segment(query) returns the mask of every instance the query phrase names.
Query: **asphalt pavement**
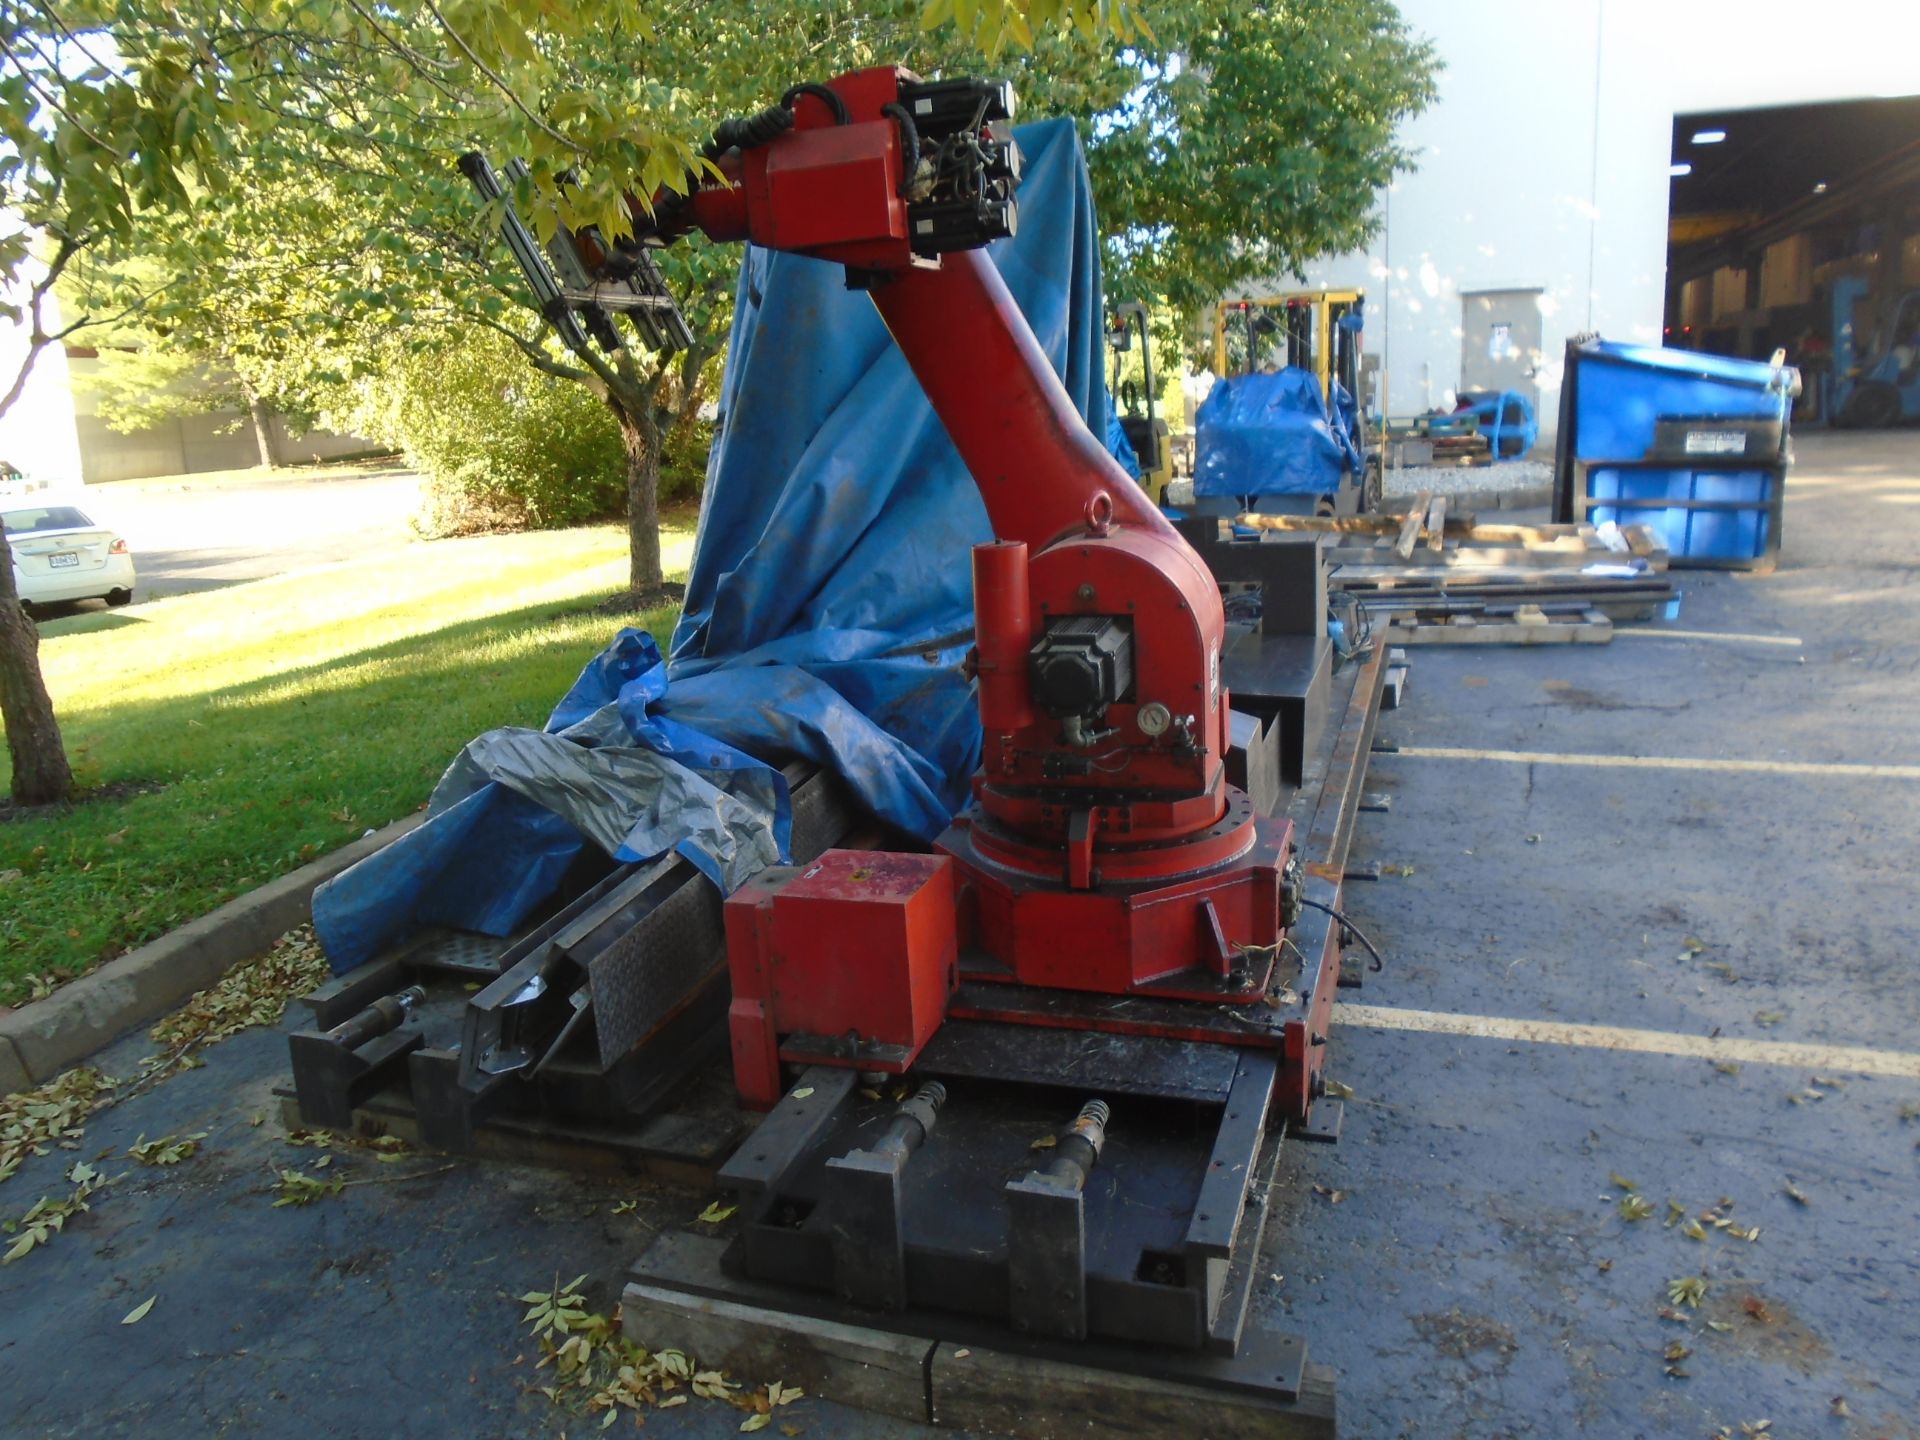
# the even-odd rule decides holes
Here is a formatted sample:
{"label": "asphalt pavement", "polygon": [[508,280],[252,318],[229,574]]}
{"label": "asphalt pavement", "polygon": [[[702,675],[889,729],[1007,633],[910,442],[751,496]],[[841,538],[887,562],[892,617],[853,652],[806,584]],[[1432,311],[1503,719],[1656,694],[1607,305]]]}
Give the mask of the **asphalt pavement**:
{"label": "asphalt pavement", "polygon": [[[279,478],[248,483],[196,483],[191,477],[158,481],[130,481],[89,487],[85,502],[98,522],[119,529],[134,555],[138,578],[135,601],[216,589],[316,565],[402,551],[413,542],[407,524],[418,502],[418,476],[408,471],[384,470],[329,479]],[[74,613],[101,605],[91,600],[71,608]]]}
{"label": "asphalt pavement", "polygon": [[[1352,917],[1386,952],[1387,968],[1343,996],[1331,1073],[1353,1089],[1341,1143],[1283,1150],[1257,1303],[1338,1369],[1343,1434],[1352,1437],[1699,1437],[1752,1434],[1910,1440],[1920,1433],[1920,1075],[1919,896],[1912,878],[1920,763],[1920,608],[1916,606],[1920,433],[1803,437],[1775,575],[1684,573],[1682,614],[1602,647],[1417,650],[1406,706],[1385,716],[1368,788],[1393,795],[1390,813],[1363,815],[1354,855],[1391,868],[1347,895]],[[525,1435],[593,1432],[542,1397],[515,1295],[584,1273],[595,1306],[614,1304],[625,1267],[661,1228],[691,1224],[709,1194],[481,1162],[343,1155],[327,1171],[350,1186],[305,1208],[273,1206],[275,1169],[312,1166],[316,1152],[287,1145],[270,1092],[287,1075],[284,1037],[256,1030],[209,1051],[206,1064],[95,1118],[80,1149],[32,1160],[0,1188],[0,1214],[19,1215],[79,1156],[126,1175],[48,1244],[0,1272],[0,1432],[21,1436]],[[809,1436],[930,1435],[807,1400],[780,1415]],[[649,1435],[733,1435],[737,1412],[700,1403],[647,1415]],[[168,1170],[125,1159],[136,1137],[201,1132],[201,1153]],[[1668,1052],[1706,1037],[1751,1043],[1738,1063]],[[1507,1021],[1599,1027],[1516,1038]],[[1620,1214],[1627,1181],[1654,1211],[1638,1222]],[[104,1062],[122,1074],[149,1048],[134,1039]],[[1678,1279],[1704,1281],[1697,1308],[1669,1296]],[[1865,1074],[1839,1047],[1867,1047],[1883,1073]],[[1766,1049],[1777,1042],[1835,1048],[1812,1059]],[[155,1308],[133,1327],[120,1320],[151,1295]]]}

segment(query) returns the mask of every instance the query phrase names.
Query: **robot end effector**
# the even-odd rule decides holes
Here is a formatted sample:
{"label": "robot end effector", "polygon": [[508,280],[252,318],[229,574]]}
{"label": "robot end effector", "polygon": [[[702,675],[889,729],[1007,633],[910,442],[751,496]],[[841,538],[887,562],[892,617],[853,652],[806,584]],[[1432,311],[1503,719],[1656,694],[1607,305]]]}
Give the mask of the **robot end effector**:
{"label": "robot end effector", "polygon": [[660,191],[650,208],[628,197],[634,234],[615,239],[592,227],[575,231],[561,225],[543,246],[514,211],[509,191],[527,175],[517,160],[498,173],[479,151],[462,155],[459,166],[486,202],[501,202],[501,233],[542,310],[571,348],[582,349],[590,337],[609,353],[627,342],[613,322],[625,312],[646,348],[671,352],[689,346],[692,338],[651,253],[698,228],[717,241],[741,240],[847,264],[849,285],[866,289],[886,275],[1015,233],[1020,156],[1009,126],[1017,102],[1008,82],[970,78],[924,81],[904,69],[884,67],[844,74],[829,84],[796,84],[775,104],[751,116],[722,121],[704,151],[721,178],[689,176],[687,194]]}
{"label": "robot end effector", "polygon": [[1016,232],[1020,156],[1009,127],[1017,102],[1008,82],[969,78],[925,82],[904,69],[882,67],[843,74],[829,84],[796,84],[773,107],[719,124],[705,151],[722,176],[692,185],[686,195],[656,195],[651,218],[633,203],[637,247],[667,243],[697,228],[716,241],[738,240],[845,264],[850,286],[867,289],[891,273],[937,262],[941,254],[981,247]]}

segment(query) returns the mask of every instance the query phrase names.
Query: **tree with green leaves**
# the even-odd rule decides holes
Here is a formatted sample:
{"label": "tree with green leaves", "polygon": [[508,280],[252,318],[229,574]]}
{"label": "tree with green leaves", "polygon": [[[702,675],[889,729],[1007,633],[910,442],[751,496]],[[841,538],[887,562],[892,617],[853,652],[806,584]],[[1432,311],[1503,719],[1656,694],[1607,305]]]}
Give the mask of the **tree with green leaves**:
{"label": "tree with green leaves", "polygon": [[[559,345],[481,222],[481,210],[451,162],[470,147],[529,167],[514,199],[535,227],[628,229],[630,196],[683,187],[702,172],[697,147],[716,119],[756,109],[792,83],[863,65],[905,62],[923,73],[1002,73],[1014,78],[1026,114],[1069,114],[1081,123],[1108,246],[1110,290],[1192,313],[1225,288],[1364,239],[1375,189],[1407,162],[1393,130],[1431,95],[1432,59],[1385,0],[1329,0],[1311,7],[1218,0],[664,0],[575,7],[544,0],[425,0],[417,9],[346,0],[114,0],[0,0],[8,154],[0,157],[0,200],[25,221],[0,265],[11,278],[37,246],[70,295],[71,326],[133,313],[149,335],[216,357],[259,393],[288,400],[378,364],[381,345],[453,343],[466,328],[491,330],[547,376],[588,387],[618,423],[623,443],[633,590],[659,587],[657,488],[662,436],[699,404],[701,378],[723,343],[736,256],[689,242],[663,257],[696,341],[679,357]],[[0,647],[0,673],[30,672],[32,655]],[[49,799],[65,785],[32,784],[31,795]],[[23,723],[6,710],[10,746]]]}
{"label": "tree with green leaves", "polygon": [[[616,115],[606,105],[581,107],[553,88],[544,46],[589,43],[611,33],[652,34],[646,7],[631,0],[578,8],[539,0],[448,0],[405,15],[357,0],[166,0],[0,0],[0,319],[20,327],[27,344],[17,374],[0,378],[0,415],[16,404],[38,356],[88,329],[137,311],[158,317],[193,274],[179,267],[146,289],[115,266],[142,251],[158,222],[216,208],[236,171],[277,150],[290,156],[305,141],[351,168],[355,130],[377,134],[426,170],[443,166],[453,139],[533,157],[556,214],[578,220],[554,179],[565,168],[582,176],[581,201],[602,204],[633,176],[660,182],[685,173],[694,156],[672,94],[630,76]],[[0,719],[6,727],[15,802],[34,805],[65,799],[73,780],[37,660],[37,632],[17,601],[10,550],[0,534]],[[78,305],[54,320],[53,290],[81,267],[95,272]]]}

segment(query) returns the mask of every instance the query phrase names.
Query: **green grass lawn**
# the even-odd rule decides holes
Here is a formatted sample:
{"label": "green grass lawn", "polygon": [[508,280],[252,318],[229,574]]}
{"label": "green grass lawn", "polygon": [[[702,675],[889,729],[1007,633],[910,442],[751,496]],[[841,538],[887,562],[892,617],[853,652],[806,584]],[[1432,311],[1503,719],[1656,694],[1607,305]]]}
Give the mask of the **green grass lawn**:
{"label": "green grass lawn", "polygon": [[[71,978],[361,834],[422,807],[442,770],[468,739],[499,725],[539,726],[587,660],[625,623],[642,624],[664,639],[675,617],[668,609],[625,620],[591,608],[625,585],[625,531],[597,528],[423,543],[400,558],[350,562],[199,594],[44,623],[41,659],[81,787],[143,787],[142,791],[0,822],[0,1003],[18,1003],[36,988],[26,977]],[[684,570],[692,547],[689,527],[665,533],[667,569]],[[0,752],[0,786],[10,777]]]}

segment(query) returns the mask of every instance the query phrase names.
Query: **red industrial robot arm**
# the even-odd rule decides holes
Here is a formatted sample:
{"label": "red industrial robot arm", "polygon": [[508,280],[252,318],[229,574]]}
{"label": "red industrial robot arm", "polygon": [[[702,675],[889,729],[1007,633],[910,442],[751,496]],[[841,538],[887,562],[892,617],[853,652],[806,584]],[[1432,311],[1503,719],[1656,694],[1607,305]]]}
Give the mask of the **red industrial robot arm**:
{"label": "red industrial robot arm", "polygon": [[867,289],[981,491],[998,542],[975,550],[976,612],[985,761],[975,789],[985,814],[979,840],[998,863],[1089,885],[1100,863],[1114,874],[1145,849],[1161,854],[1160,868],[1197,861],[1165,854],[1172,842],[1194,841],[1210,854],[1244,842],[1221,831],[1228,704],[1218,676],[1225,617],[1206,567],[1086,427],[982,246],[1014,231],[1018,152],[995,121],[1011,118],[1012,94],[1004,85],[974,80],[924,82],[907,71],[880,67],[789,91],[781,106],[722,126],[711,149],[724,178],[655,204],[654,244],[696,228],[717,240],[743,240],[846,265],[850,284]]}

